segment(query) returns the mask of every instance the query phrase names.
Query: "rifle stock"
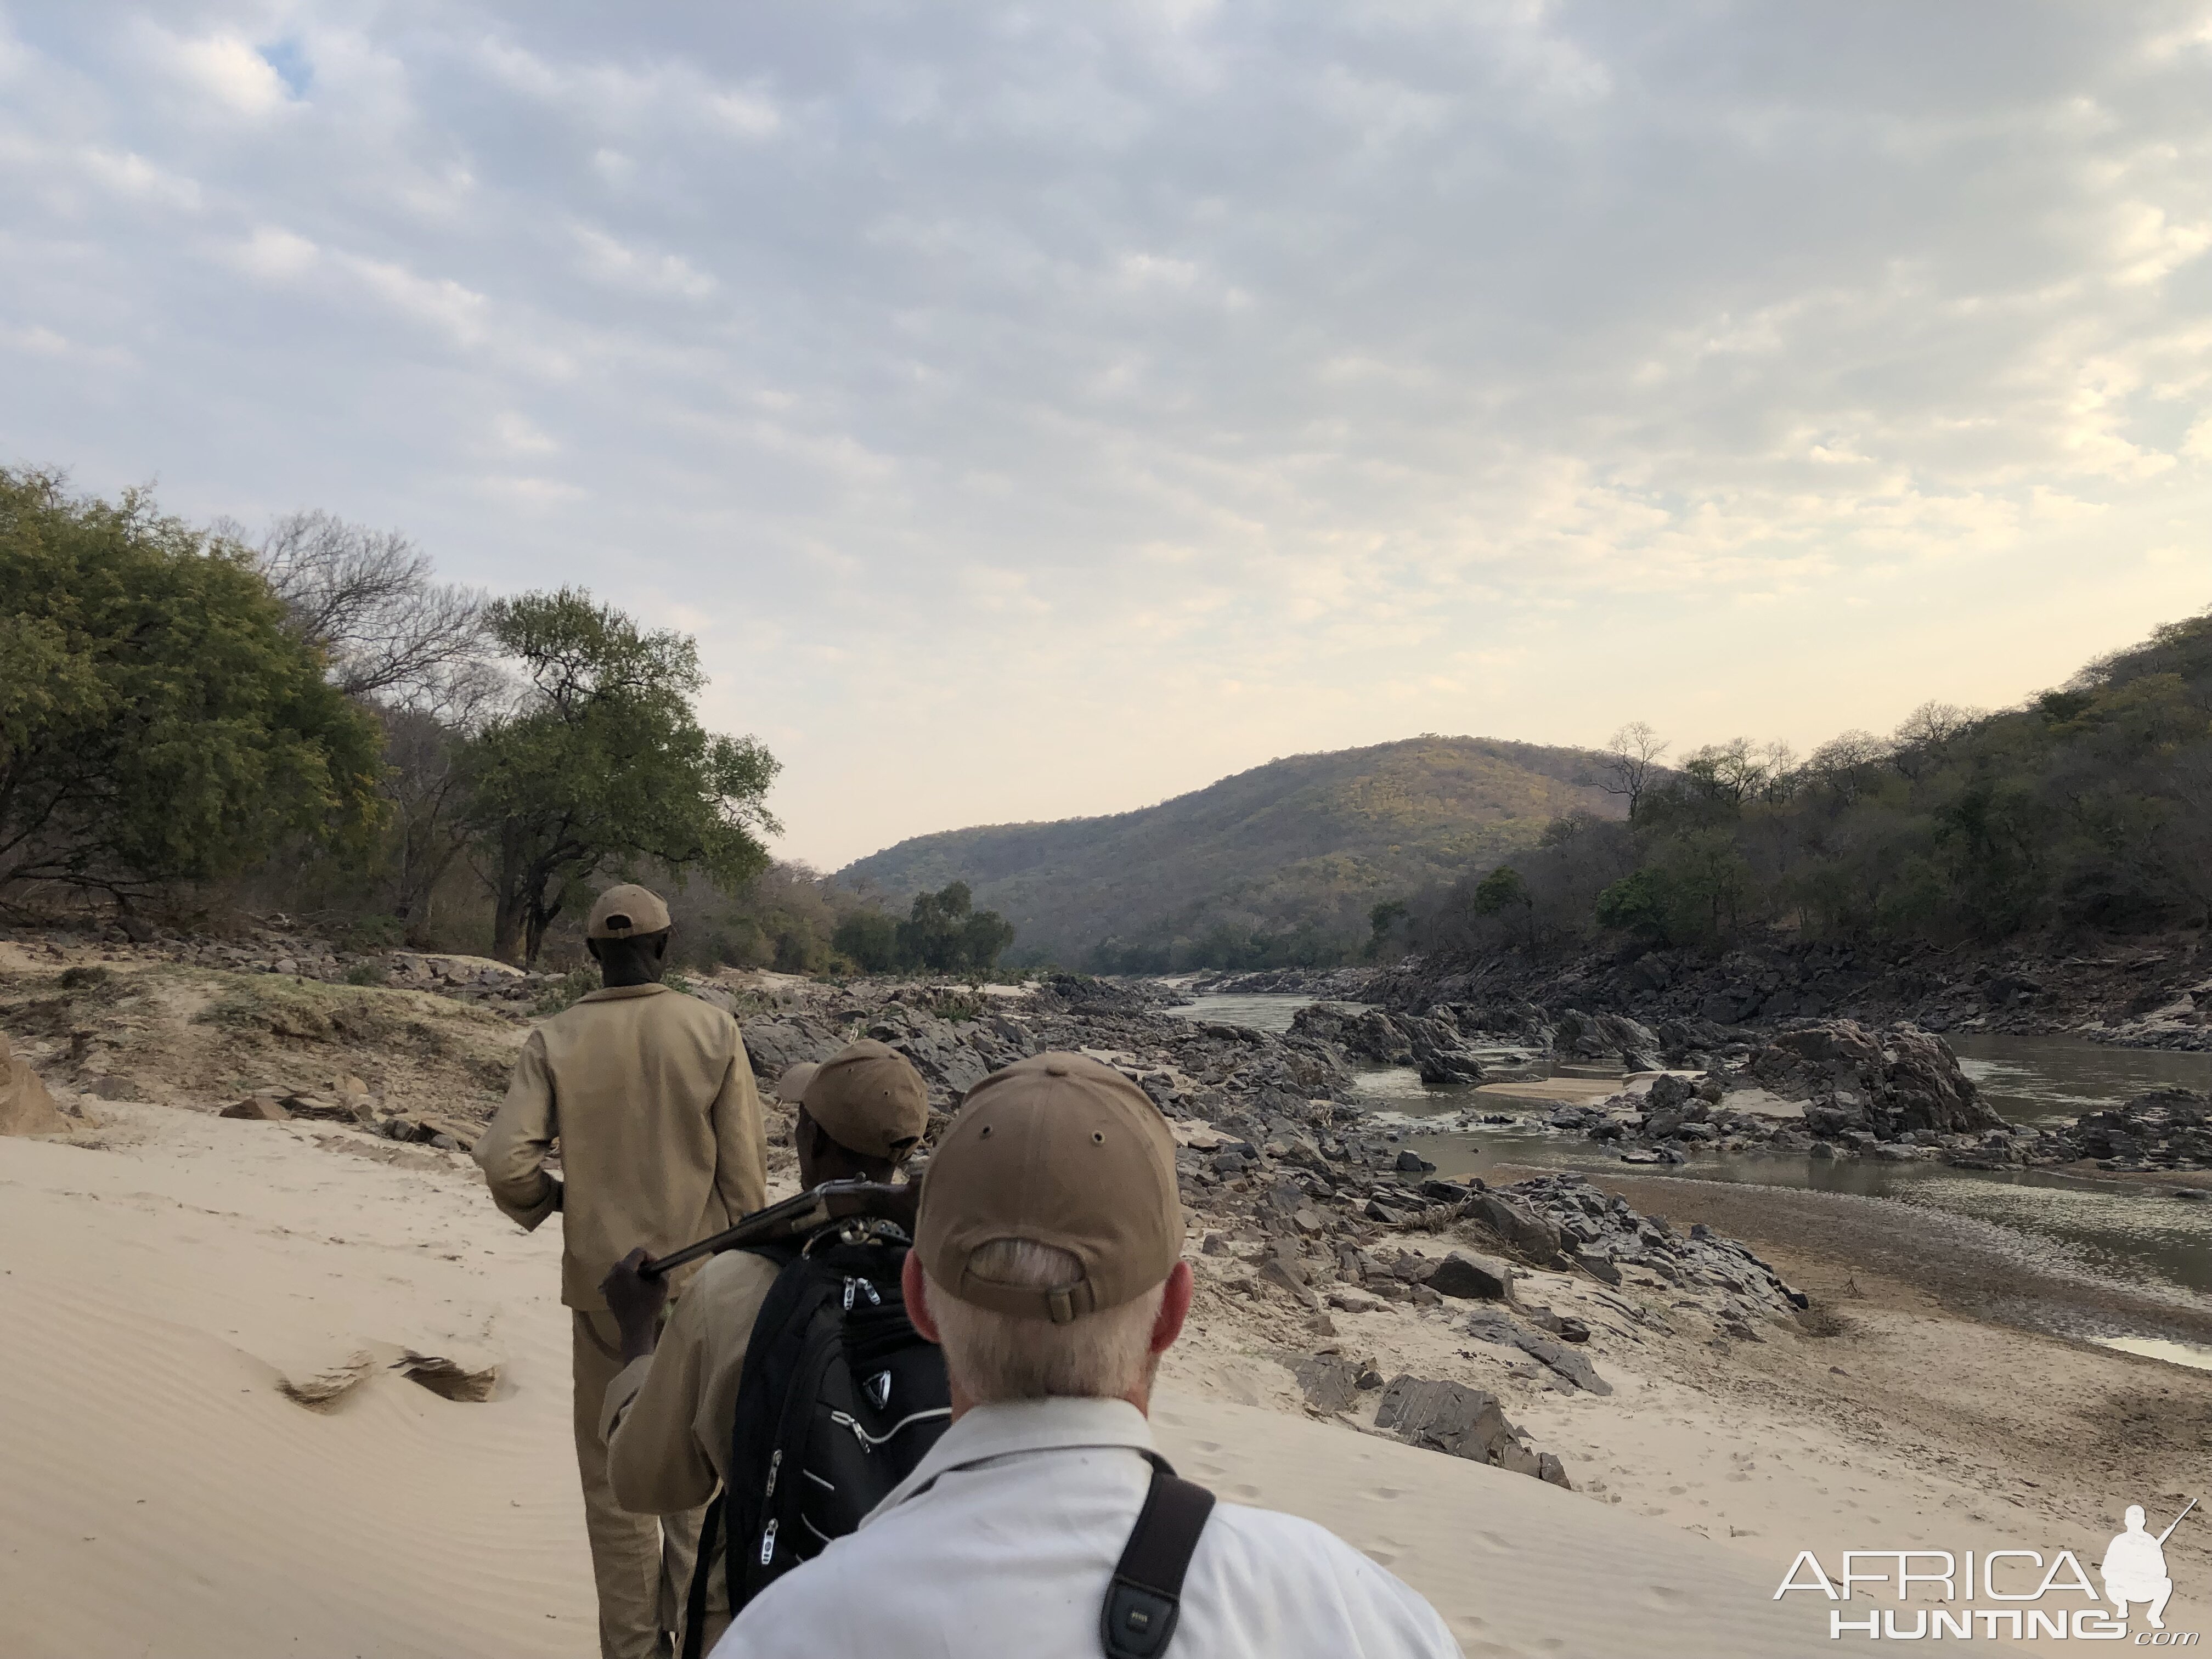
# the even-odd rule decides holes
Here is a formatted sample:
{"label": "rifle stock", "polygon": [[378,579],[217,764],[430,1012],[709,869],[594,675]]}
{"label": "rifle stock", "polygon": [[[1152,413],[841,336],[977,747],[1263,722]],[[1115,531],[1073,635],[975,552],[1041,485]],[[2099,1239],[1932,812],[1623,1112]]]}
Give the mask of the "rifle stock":
{"label": "rifle stock", "polygon": [[911,1236],[915,1223],[921,1188],[919,1182],[890,1185],[857,1181],[830,1182],[744,1217],[725,1231],[638,1265],[641,1276],[652,1279],[703,1257],[732,1249],[804,1235],[836,1220],[861,1216],[890,1220]]}

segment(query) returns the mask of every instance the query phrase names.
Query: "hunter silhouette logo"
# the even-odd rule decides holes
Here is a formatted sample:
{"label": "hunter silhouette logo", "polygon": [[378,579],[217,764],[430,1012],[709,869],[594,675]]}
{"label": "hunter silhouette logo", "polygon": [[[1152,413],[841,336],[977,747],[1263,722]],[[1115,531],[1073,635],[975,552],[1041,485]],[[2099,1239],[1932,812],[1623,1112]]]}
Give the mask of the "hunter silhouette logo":
{"label": "hunter silhouette logo", "polygon": [[2147,1621],[2153,1630],[2164,1630],[2163,1613],[2174,1589],[2164,1560],[2163,1545],[2198,1501],[2193,1498],[2170,1525],[2154,1538],[2145,1529],[2145,1511],[2141,1505],[2130,1505],[2124,1512],[2125,1530],[2111,1540],[2100,1568],[2107,1596],[2122,1620],[2128,1619],[2130,1603],[2148,1603]]}

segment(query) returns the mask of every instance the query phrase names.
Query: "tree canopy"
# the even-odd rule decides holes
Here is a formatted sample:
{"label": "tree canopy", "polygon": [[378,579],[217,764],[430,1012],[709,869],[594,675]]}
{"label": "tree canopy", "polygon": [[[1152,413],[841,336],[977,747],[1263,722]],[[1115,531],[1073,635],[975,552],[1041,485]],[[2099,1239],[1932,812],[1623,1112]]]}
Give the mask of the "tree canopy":
{"label": "tree canopy", "polygon": [[970,889],[957,880],[937,891],[915,894],[906,919],[896,919],[878,910],[856,910],[842,920],[832,939],[835,948],[867,972],[884,972],[903,969],[978,974],[990,971],[1015,938],[1015,929],[994,910],[975,910]]}
{"label": "tree canopy", "polygon": [[[1798,762],[1784,747],[1740,739],[1694,750],[1669,772],[1656,769],[1665,746],[1646,726],[1625,727],[1615,752],[1640,765],[1631,823],[1570,815],[1512,864],[1423,896],[1416,905],[1416,944],[1461,952],[1509,943],[1574,951],[1608,931],[1656,945],[1722,948],[1758,927],[1839,940],[1991,940],[2030,929],[2062,929],[2086,938],[2180,926],[2212,929],[2212,611],[2158,629],[2142,644],[2092,663],[2071,681],[2019,708],[1987,714],[1931,702],[1914,710],[1891,737],[1848,731]],[[1520,890],[1503,902],[1508,876]]]}
{"label": "tree canopy", "polygon": [[264,856],[288,835],[328,841],[364,832],[377,818],[378,740],[374,721],[325,680],[323,654],[297,633],[246,552],[160,514],[140,492],[112,503],[70,495],[55,474],[0,469],[0,893],[46,882],[109,892],[124,903],[163,884],[227,875]]}
{"label": "tree canopy", "polygon": [[779,828],[763,803],[778,764],[755,739],[710,734],[699,723],[692,704],[705,682],[692,639],[669,630],[649,630],[576,589],[499,599],[488,608],[485,624],[527,687],[518,709],[490,720],[470,743],[466,761],[470,814],[495,903],[494,953],[535,961],[547,929],[565,909],[586,899],[590,883],[604,871],[650,864],[698,872],[729,889],[766,868],[769,859],[761,836]]}

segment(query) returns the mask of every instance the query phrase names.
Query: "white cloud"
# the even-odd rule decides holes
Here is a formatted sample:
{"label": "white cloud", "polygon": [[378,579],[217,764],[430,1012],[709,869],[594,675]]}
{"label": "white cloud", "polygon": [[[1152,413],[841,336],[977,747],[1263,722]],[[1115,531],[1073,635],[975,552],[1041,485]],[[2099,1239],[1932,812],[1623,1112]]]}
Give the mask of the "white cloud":
{"label": "white cloud", "polygon": [[93,149],[84,152],[82,159],[86,172],[118,196],[157,203],[188,212],[201,205],[201,191],[196,181],[156,167],[140,155]]}
{"label": "white cloud", "polygon": [[287,103],[289,95],[283,80],[269,62],[246,40],[236,36],[219,35],[172,42],[173,62],[181,76],[206,96],[234,112],[251,117],[264,116]]}
{"label": "white cloud", "polygon": [[639,252],[605,233],[580,225],[574,233],[580,249],[582,270],[594,280],[637,293],[701,300],[714,291],[715,282],[677,253]]}
{"label": "white cloud", "polygon": [[774,135],[783,125],[781,113],[772,99],[757,91],[734,90],[713,95],[709,106],[720,125],[746,137],[761,138]]}
{"label": "white cloud", "polygon": [[403,316],[446,334],[455,344],[468,348],[483,342],[489,306],[486,296],[450,278],[423,276],[399,264],[349,254],[343,262],[367,289]]}
{"label": "white cloud", "polygon": [[305,274],[315,263],[320,252],[312,240],[277,227],[258,227],[246,240],[231,248],[231,261],[250,274],[267,281],[289,281]]}
{"label": "white cloud", "polygon": [[[1802,746],[1863,724],[1870,662],[1937,678],[1907,698],[1998,702],[2183,604],[2212,495],[2211,133],[2201,33],[2115,7],[2023,12],[1999,54],[1932,50],[1926,21],[1727,1],[1672,13],[1498,0],[1240,8],[1185,0],[1115,8],[543,9],[465,1],[204,0],[187,38],[118,29],[102,7],[51,8],[36,45],[0,45],[0,267],[11,396],[0,403],[0,452],[74,464],[88,486],[159,476],[180,510],[244,515],[307,500],[415,532],[462,578],[512,588],[574,580],[654,615],[697,615],[721,719],[780,737],[795,848],[833,861],[915,829],[1131,805],[1273,754],[1431,729],[1587,740],[1633,714],[1707,722],[1753,707]],[[901,730],[885,787],[853,792],[836,761]],[[100,352],[135,375],[122,410],[82,370]],[[1949,605],[1948,647],[1898,644]]]}
{"label": "white cloud", "polygon": [[500,452],[515,456],[551,453],[558,449],[558,444],[521,414],[510,410],[497,415],[492,424],[495,446]]}

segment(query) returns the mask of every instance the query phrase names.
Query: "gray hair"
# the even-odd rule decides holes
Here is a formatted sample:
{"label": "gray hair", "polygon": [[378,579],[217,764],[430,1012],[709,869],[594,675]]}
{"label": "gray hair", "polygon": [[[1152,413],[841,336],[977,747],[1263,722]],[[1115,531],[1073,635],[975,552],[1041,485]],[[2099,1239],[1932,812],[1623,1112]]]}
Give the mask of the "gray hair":
{"label": "gray hair", "polygon": [[[938,1327],[948,1372],[968,1397],[978,1403],[1042,1398],[1121,1398],[1147,1384],[1158,1364],[1149,1342],[1165,1292],[1162,1285],[1121,1304],[1061,1324],[1005,1314],[963,1301],[932,1279],[927,1287],[927,1307]],[[969,1269],[994,1281],[1048,1290],[1073,1284],[1084,1277],[1081,1261],[1066,1250],[1021,1238],[1003,1238],[981,1245],[969,1257]]]}

